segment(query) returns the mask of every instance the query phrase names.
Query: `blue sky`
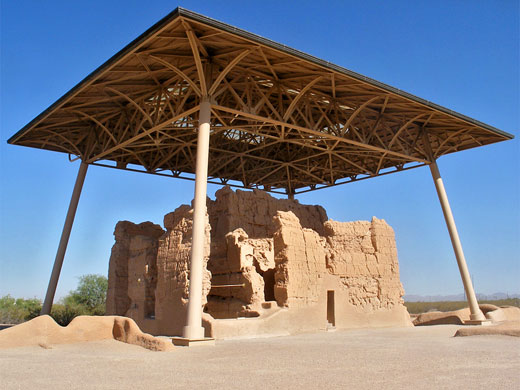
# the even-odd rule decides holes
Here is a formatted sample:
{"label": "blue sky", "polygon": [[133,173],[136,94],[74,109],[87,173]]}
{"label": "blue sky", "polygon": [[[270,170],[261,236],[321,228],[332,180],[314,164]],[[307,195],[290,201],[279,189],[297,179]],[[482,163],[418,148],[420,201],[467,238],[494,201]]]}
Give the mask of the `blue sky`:
{"label": "blue sky", "polygon": [[[26,297],[44,296],[78,166],[62,154],[8,145],[7,139],[120,49],[178,5],[295,48],[391,85],[514,134],[515,140],[441,157],[438,162],[446,186],[476,290],[481,293],[520,292],[520,266],[519,91],[519,5],[518,1],[302,1],[90,1],[1,1],[0,271],[0,296],[7,294]],[[396,232],[402,282],[408,294],[453,294],[462,292],[462,285],[440,207],[428,168],[424,167],[400,173],[301,195],[298,199],[303,203],[324,205],[330,218],[342,221],[369,219],[374,215],[387,221]],[[162,222],[163,215],[192,199],[194,183],[92,166],[88,172],[57,291],[58,298],[75,288],[78,276],[89,273],[107,273],[114,226],[120,220]],[[208,190],[211,196],[219,187],[210,185]]]}

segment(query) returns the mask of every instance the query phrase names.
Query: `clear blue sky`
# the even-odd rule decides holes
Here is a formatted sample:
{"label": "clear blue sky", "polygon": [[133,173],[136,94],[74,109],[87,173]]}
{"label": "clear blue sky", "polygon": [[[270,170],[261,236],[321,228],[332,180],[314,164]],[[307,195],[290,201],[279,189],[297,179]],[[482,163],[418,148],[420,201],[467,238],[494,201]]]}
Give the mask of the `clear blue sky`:
{"label": "clear blue sky", "polygon": [[[2,0],[1,5],[0,275],[0,295],[43,297],[48,281],[78,166],[59,153],[7,145],[7,139],[115,53],[178,5],[287,45],[386,83],[514,134],[514,140],[442,157],[439,162],[477,293],[520,292],[519,133],[519,1],[490,1],[196,1],[14,1]],[[343,221],[369,219],[374,215],[387,221],[396,232],[402,282],[408,294],[455,294],[463,291],[455,259],[429,171],[426,167],[302,195],[298,199],[303,203],[324,205],[331,219]],[[118,220],[162,222],[163,215],[192,199],[194,183],[91,166],[88,172],[57,291],[58,298],[75,288],[78,276],[89,273],[107,274],[114,227]],[[211,197],[219,187],[209,186]]]}

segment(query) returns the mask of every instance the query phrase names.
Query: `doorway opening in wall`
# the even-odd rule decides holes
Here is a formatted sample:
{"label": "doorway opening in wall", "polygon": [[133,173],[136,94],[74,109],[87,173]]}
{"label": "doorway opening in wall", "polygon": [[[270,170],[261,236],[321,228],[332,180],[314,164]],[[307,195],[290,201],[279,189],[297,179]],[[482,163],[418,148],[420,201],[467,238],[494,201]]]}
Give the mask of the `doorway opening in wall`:
{"label": "doorway opening in wall", "polygon": [[147,319],[155,319],[155,294],[157,283],[157,269],[156,265],[152,263],[153,264],[145,264],[145,273],[144,277],[145,285],[145,298],[144,317]]}
{"label": "doorway opening in wall", "polygon": [[335,327],[335,315],[334,290],[328,290],[327,293],[327,321],[329,326],[334,327]]}
{"label": "doorway opening in wall", "polygon": [[264,298],[266,302],[271,301],[275,301],[274,287],[275,285],[275,269],[273,268],[274,269],[269,269],[263,273],[262,278],[263,276],[264,282]]}

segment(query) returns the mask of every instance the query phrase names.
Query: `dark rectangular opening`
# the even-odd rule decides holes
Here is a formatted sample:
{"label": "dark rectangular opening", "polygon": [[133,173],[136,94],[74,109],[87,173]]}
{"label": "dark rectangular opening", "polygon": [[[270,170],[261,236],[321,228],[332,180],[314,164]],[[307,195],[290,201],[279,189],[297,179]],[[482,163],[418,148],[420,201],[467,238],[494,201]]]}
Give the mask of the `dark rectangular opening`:
{"label": "dark rectangular opening", "polygon": [[331,290],[327,291],[327,320],[330,325],[335,326],[335,307],[334,294],[334,290]]}
{"label": "dark rectangular opening", "polygon": [[144,314],[145,319],[155,319],[155,296],[157,281],[157,269],[156,264],[146,264],[145,267],[144,282],[145,280],[145,291]]}

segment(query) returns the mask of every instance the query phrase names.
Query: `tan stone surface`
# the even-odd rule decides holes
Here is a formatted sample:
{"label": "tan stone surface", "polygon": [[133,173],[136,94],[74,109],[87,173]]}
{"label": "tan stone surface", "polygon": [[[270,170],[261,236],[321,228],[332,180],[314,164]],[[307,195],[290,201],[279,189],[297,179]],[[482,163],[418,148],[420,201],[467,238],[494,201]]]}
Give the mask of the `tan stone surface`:
{"label": "tan stone surface", "polygon": [[[404,292],[399,279],[399,271],[394,232],[383,220],[348,222],[327,221],[325,210],[319,206],[302,205],[293,200],[274,198],[262,191],[234,191],[225,187],[216,192],[216,200],[208,199],[204,266],[203,301],[205,314],[203,321],[208,336],[225,337],[252,334],[276,334],[287,331],[291,333],[334,327],[409,325],[410,321],[402,299]],[[164,217],[165,233],[159,238],[144,237],[141,231],[133,234],[137,226],[126,222],[116,229],[116,237],[111,264],[121,264],[122,275],[127,275],[126,284],[116,279],[121,285],[118,304],[126,309],[125,314],[135,319],[142,329],[150,333],[168,335],[180,335],[185,324],[189,277],[189,259],[191,247],[192,209],[187,205],[183,205]],[[150,294],[140,287],[144,266],[154,263],[156,272],[155,290]],[[147,315],[146,297],[152,295],[154,303],[153,316]],[[247,328],[240,322],[219,323],[218,320],[248,318]],[[156,248],[157,255],[155,263],[148,258],[151,248]]]}
{"label": "tan stone surface", "polygon": [[153,351],[169,351],[174,349],[173,343],[168,339],[161,339],[141,331],[136,323],[131,318],[121,317],[114,317],[114,322],[112,331],[113,337],[115,340],[130,344],[137,345]]}
{"label": "tan stone surface", "polygon": [[[501,309],[497,307],[495,310],[492,310],[485,313],[486,318],[494,323],[498,323],[500,322],[507,321],[507,309],[506,311]],[[520,318],[517,319],[520,320]]]}
{"label": "tan stone surface", "polygon": [[277,199],[260,190],[246,191],[233,191],[228,187],[224,187],[215,193],[216,200],[208,202],[208,211],[212,228],[212,240],[222,238],[228,233],[240,228],[244,230],[250,238],[262,238],[273,237],[272,219],[280,211],[292,211],[298,218],[303,227],[312,229],[321,234],[323,233],[323,223],[328,219],[325,211],[321,206],[301,205],[297,200]]}
{"label": "tan stone surface", "polygon": [[[167,232],[160,238],[157,258],[158,278],[156,291],[155,320],[157,327],[157,332],[164,335],[180,335],[185,324],[189,287],[189,278],[190,258],[193,218],[193,211],[189,206],[183,205],[173,212],[166,215],[164,219],[164,224]],[[203,285],[202,304],[206,305],[206,298],[210,288],[211,273],[206,268],[209,257],[210,226],[206,215],[205,247],[203,266]]]}
{"label": "tan stone surface", "polygon": [[271,239],[250,239],[243,229],[239,228],[225,235],[225,242],[217,239],[212,244],[212,248],[216,247],[218,242],[226,247],[226,256],[218,258],[213,257],[209,265],[212,270],[212,275],[210,296],[205,310],[215,318],[230,318],[258,316],[257,309],[261,303],[265,301],[265,282],[262,276],[269,270],[275,271],[273,244]]}
{"label": "tan stone surface", "polygon": [[[495,306],[495,310],[489,310],[485,311],[486,318],[490,320],[495,323],[506,321],[513,321],[520,322],[520,308],[511,306],[504,306],[499,308]],[[482,308],[482,305],[479,306]],[[493,305],[488,305],[491,306]]]}
{"label": "tan stone surface", "polygon": [[208,201],[208,210],[210,222],[212,227],[210,260],[208,266],[213,276],[212,284],[217,286],[225,284],[244,284],[244,288],[236,287],[226,288],[218,287],[212,288],[208,298],[210,302],[206,307],[207,312],[217,318],[230,318],[258,316],[259,303],[275,300],[275,269],[281,268],[275,263],[275,252],[273,238],[276,227],[272,220],[279,211],[291,211],[302,221],[301,225],[323,232],[323,222],[328,218],[322,206],[301,205],[297,201],[285,199],[277,199],[262,191],[233,191],[227,186],[216,192],[216,201]]}
{"label": "tan stone surface", "polygon": [[509,321],[516,321],[520,322],[520,309],[519,307],[507,306],[503,306],[505,307],[500,307],[500,311],[502,311],[506,320]]}
{"label": "tan stone surface", "polygon": [[317,303],[320,294],[323,275],[326,271],[325,262],[325,251],[321,237],[315,230],[302,228],[299,220],[293,212],[287,212],[279,211],[274,219],[274,225],[276,230],[274,234],[275,260],[276,265],[274,294],[278,305],[289,307],[302,307]]}
{"label": "tan stone surface", "polygon": [[[469,308],[465,308],[456,311],[444,312],[435,311],[421,314],[414,319],[413,323],[415,326],[449,324],[464,324],[464,322],[470,320],[470,313]],[[486,318],[494,323],[498,323],[506,321],[511,322],[520,322],[520,308],[511,306],[503,307],[499,307],[489,304],[480,304],[479,306],[482,312],[485,314]]]}
{"label": "tan stone surface", "polygon": [[455,325],[460,325],[464,324],[464,321],[470,320],[470,313],[469,308],[465,308],[456,311],[444,312],[437,311],[424,313],[420,314],[412,323],[416,326],[433,325],[450,324]]}
{"label": "tan stone surface", "polygon": [[113,316],[81,316],[74,318],[68,326],[64,327],[60,326],[49,315],[43,315],[21,324],[0,331],[0,349],[35,345],[44,348],[50,348],[57,344],[66,344],[113,339],[127,343],[137,345],[155,351],[166,351],[174,349],[172,343],[167,340],[157,338],[142,332],[133,320],[125,317]]}
{"label": "tan stone surface", "polygon": [[496,325],[486,326],[468,326],[464,328],[458,329],[454,336],[456,337],[469,336],[497,335],[520,337],[520,321],[506,321]]}
{"label": "tan stone surface", "polygon": [[384,220],[380,220],[374,217],[371,222],[366,221],[346,222],[327,221],[324,225],[326,234],[327,266],[330,273],[340,276],[341,283],[348,292],[350,304],[361,306],[370,310],[375,310],[383,308],[390,309],[396,305],[403,305],[404,290],[399,278],[399,270],[395,238],[393,230]]}
{"label": "tan stone surface", "polygon": [[[114,234],[116,242],[113,247],[109,263],[109,278],[106,309],[108,315],[128,315],[140,320],[147,316],[153,315],[155,303],[154,297],[157,280],[157,260],[158,238],[164,234],[164,230],[159,226],[148,222],[137,224],[126,221],[119,221],[115,228]],[[138,313],[144,313],[138,318]],[[145,310],[135,310],[139,308]]]}
{"label": "tan stone surface", "polygon": [[499,307],[495,305],[491,304],[479,304],[479,307],[483,314],[487,314],[489,312],[494,311],[498,309],[499,309]]}

